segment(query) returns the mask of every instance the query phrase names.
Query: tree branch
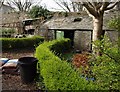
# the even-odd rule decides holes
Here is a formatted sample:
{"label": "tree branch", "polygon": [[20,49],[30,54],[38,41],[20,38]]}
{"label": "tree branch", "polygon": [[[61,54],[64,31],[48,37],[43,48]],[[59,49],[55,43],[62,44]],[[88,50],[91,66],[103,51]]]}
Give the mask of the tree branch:
{"label": "tree branch", "polygon": [[90,1],[89,3],[87,2],[83,2],[83,6],[87,9],[89,13],[95,17],[97,17],[97,13],[93,7],[90,7],[90,3],[89,5]]}
{"label": "tree branch", "polygon": [[4,2],[4,0],[0,1],[0,8],[1,8]]}
{"label": "tree branch", "polygon": [[[8,5],[11,6],[12,6],[17,9],[21,12],[25,11],[25,12],[29,10],[32,4],[33,5],[35,3],[31,2],[34,0],[6,0]],[[42,0],[36,0],[40,3]],[[38,4],[37,2],[36,6]]]}
{"label": "tree branch", "polygon": [[100,11],[105,11],[105,10],[110,4],[110,2],[103,2],[102,6],[101,7]]}
{"label": "tree branch", "polygon": [[95,7],[92,3],[88,2],[88,3],[92,8],[96,8]]}
{"label": "tree branch", "polygon": [[63,4],[67,9],[70,13],[71,11],[67,2],[63,2]]}
{"label": "tree branch", "polygon": [[115,58],[111,56],[107,53],[103,52],[103,53],[116,62],[117,62],[116,58]]}
{"label": "tree branch", "polygon": [[72,4],[73,11],[76,12],[76,8],[75,7],[76,3],[74,2],[70,3]]}
{"label": "tree branch", "polygon": [[55,0],[53,1],[60,6],[63,10],[67,12],[67,10],[59,3]]}
{"label": "tree branch", "polygon": [[96,5],[96,9],[99,10],[101,8],[102,4],[102,2],[100,2]]}
{"label": "tree branch", "polygon": [[109,10],[115,7],[118,3],[119,2],[115,2],[112,6],[106,8],[105,11],[108,10]]}

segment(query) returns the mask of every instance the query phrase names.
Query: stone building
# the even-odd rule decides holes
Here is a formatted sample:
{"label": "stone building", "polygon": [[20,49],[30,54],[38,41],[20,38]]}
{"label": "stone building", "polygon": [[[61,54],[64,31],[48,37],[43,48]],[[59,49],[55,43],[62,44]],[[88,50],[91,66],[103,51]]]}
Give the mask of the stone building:
{"label": "stone building", "polygon": [[[92,32],[93,26],[93,22],[91,17],[89,17],[87,13],[83,11],[83,12],[75,14],[75,13],[68,14],[68,16],[67,17],[63,15],[61,17],[61,14],[57,16],[54,17],[48,21],[44,23],[44,24],[41,31],[42,31],[46,32],[44,31],[46,30],[44,26],[47,26],[48,35],[49,39],[57,39],[59,36],[60,35],[64,37],[65,38],[70,38],[72,41],[72,43],[71,43],[75,49],[82,51],[87,51],[91,50]],[[103,31],[104,29],[106,32],[106,36],[107,34],[110,38],[112,42],[115,42],[116,41],[118,37],[118,33],[112,29],[108,28],[107,24],[109,20],[117,16],[118,16],[118,11],[113,11],[115,12],[111,11],[113,12],[106,12],[104,15]],[[51,34],[51,38],[50,36]]]}
{"label": "stone building", "polygon": [[16,33],[19,34],[17,33],[22,33],[23,29],[22,21],[27,18],[29,18],[29,16],[24,12],[19,13],[21,12],[15,12],[14,8],[10,6],[4,4],[0,2],[0,27],[2,28],[6,28],[4,29],[9,28],[16,29]]}

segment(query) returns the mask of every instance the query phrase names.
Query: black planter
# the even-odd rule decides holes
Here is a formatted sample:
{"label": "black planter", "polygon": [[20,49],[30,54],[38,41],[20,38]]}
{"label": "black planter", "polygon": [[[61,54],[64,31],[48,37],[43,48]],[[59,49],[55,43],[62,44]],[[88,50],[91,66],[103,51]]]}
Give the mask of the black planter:
{"label": "black planter", "polygon": [[18,60],[18,64],[20,71],[21,79],[23,83],[29,83],[33,82],[36,76],[37,68],[37,64],[38,60],[36,58],[32,57],[23,57]]}

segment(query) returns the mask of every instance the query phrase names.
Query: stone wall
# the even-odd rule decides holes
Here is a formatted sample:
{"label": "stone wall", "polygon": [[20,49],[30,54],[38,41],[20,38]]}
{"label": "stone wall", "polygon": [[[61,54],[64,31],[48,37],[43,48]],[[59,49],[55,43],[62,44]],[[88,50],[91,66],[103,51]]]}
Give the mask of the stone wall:
{"label": "stone wall", "polygon": [[24,19],[28,18],[28,16],[24,13],[10,12],[12,13],[2,13],[1,11],[0,15],[2,15],[0,18],[0,22],[1,20],[3,24],[6,23],[20,22]]}
{"label": "stone wall", "polygon": [[117,41],[119,36],[118,37],[118,32],[116,31],[107,31],[106,34],[109,38],[110,40],[113,44],[117,42],[115,41]]}
{"label": "stone wall", "polygon": [[[74,36],[74,48],[75,50],[86,51],[91,51],[92,47],[92,43],[91,45],[92,39],[91,41],[92,37],[92,32],[90,31],[75,31]],[[43,38],[44,36],[46,40],[51,40],[55,39],[55,37],[54,30],[48,30],[44,27],[39,30],[39,35],[43,36]],[[118,32],[116,31],[106,31],[105,36],[106,34],[108,38],[109,37],[110,40],[113,44],[116,43],[117,39],[118,41]]]}
{"label": "stone wall", "polygon": [[91,48],[91,32],[89,31],[75,31],[74,40],[74,47],[76,50],[85,51],[87,50],[88,52]]}
{"label": "stone wall", "polygon": [[[74,43],[74,47],[76,50],[85,51],[90,51],[91,49],[91,45],[92,47],[91,42],[91,36],[92,36],[90,31],[77,31],[75,32]],[[117,42],[116,41],[118,40],[118,32],[116,31],[108,31],[105,33],[110,39],[110,40],[113,44]]]}
{"label": "stone wall", "polygon": [[48,30],[48,27],[47,26],[43,26],[39,29],[39,33],[38,34],[43,37],[44,37],[46,41],[51,40],[53,40],[55,35],[54,34],[54,30]]}
{"label": "stone wall", "polygon": [[[26,13],[18,13],[18,12],[7,12],[7,13],[0,12],[0,14],[1,16],[0,16],[0,20],[1,22],[0,25],[6,24],[6,26],[1,28],[8,28],[9,27],[9,28],[13,28],[16,29],[16,33],[18,34],[18,33],[22,33],[23,32],[23,25],[22,25],[22,22],[24,19],[29,18],[29,16],[28,17]],[[17,25],[15,26],[15,25]],[[6,27],[6,26],[8,26]],[[16,27],[16,26],[18,26]],[[16,23],[16,24],[15,23]]]}

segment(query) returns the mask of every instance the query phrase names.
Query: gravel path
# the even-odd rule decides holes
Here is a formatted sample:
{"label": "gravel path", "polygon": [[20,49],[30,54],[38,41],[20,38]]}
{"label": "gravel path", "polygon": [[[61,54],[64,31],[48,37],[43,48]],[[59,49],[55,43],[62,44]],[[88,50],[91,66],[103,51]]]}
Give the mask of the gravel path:
{"label": "gravel path", "polygon": [[[26,90],[25,92],[29,92],[27,91],[31,92],[34,92],[34,90],[38,90],[36,83],[34,82],[30,84],[23,84],[21,80],[20,75],[6,74],[2,74],[2,91],[5,92],[6,92],[6,90],[11,92],[16,91],[14,92]],[[21,57],[30,56],[34,56],[34,50],[13,50],[11,51],[2,51],[4,52],[0,53],[0,56],[2,56],[2,58],[17,59],[19,59]]]}

